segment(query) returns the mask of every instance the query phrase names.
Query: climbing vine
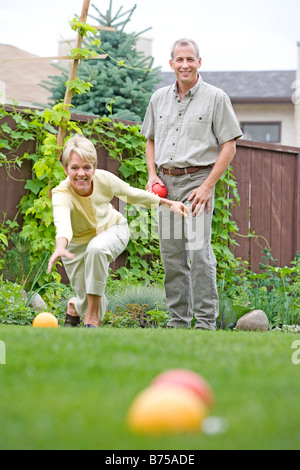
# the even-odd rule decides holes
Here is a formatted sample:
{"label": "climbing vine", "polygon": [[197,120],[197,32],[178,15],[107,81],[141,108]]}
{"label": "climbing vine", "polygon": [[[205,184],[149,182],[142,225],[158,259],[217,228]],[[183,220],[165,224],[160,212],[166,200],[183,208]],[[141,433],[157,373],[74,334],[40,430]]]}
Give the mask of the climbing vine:
{"label": "climbing vine", "polygon": [[[57,158],[57,126],[64,117],[68,137],[78,132],[91,139],[96,147],[104,147],[110,157],[118,160],[120,177],[136,187],[144,189],[148,178],[145,156],[145,139],[140,133],[140,126],[124,124],[107,117],[96,118],[86,123],[71,121],[71,113],[65,109],[61,102],[52,109],[18,111],[17,107],[9,111],[0,108],[0,165],[5,167],[9,175],[11,167],[20,168],[26,159],[32,162],[32,178],[25,182],[26,193],[20,201],[19,209],[23,217],[21,233],[31,244],[31,256],[35,259],[39,259],[45,251],[53,252],[55,240],[51,198],[51,190],[59,184],[65,177],[61,163]],[[213,221],[213,244],[220,272],[235,261],[229,246],[234,243],[232,236],[239,229],[231,218],[231,207],[239,199],[233,174],[230,168],[222,177],[216,188],[216,200]],[[127,248],[127,260],[136,275],[141,277],[148,266],[146,259],[147,255],[155,259],[160,259],[157,225],[156,211],[146,211],[141,215],[139,208],[127,208],[127,217],[133,234],[138,234],[138,237],[133,236]],[[25,141],[35,141],[34,153],[27,152],[18,156],[18,150]],[[7,243],[8,232],[2,229],[0,239],[0,257]],[[17,128],[13,131],[6,121],[8,116]],[[45,273],[44,282],[48,279]]]}
{"label": "climbing vine", "polygon": [[[59,101],[53,107],[42,110],[29,109],[21,111],[15,106],[10,110],[0,107],[0,165],[5,167],[7,174],[11,176],[11,168],[21,168],[24,161],[29,160],[32,165],[32,177],[24,182],[26,191],[17,208],[22,215],[22,225],[19,229],[21,234],[30,244],[31,256],[34,263],[43,259],[45,252],[51,253],[54,249],[55,241],[55,230],[52,211],[51,192],[66,176],[57,157],[62,151],[57,142],[58,127],[63,129],[65,136],[64,142],[75,133],[82,133],[93,141],[96,147],[103,146],[110,157],[118,160],[120,177],[133,186],[145,189],[148,177],[145,155],[146,140],[140,133],[139,125],[128,125],[109,117],[94,118],[86,123],[73,120],[71,113],[72,105],[66,105],[63,101]],[[216,191],[215,213],[213,219],[213,242],[220,272],[225,269],[229,262],[231,266],[235,259],[229,246],[234,243],[230,235],[235,233],[239,229],[231,219],[231,206],[239,200],[235,181],[230,168],[222,177],[217,186]],[[144,272],[148,269],[147,256],[159,260],[160,258],[156,212],[144,209],[144,214],[135,208],[127,208],[127,217],[133,235],[127,248],[127,260],[136,277],[143,277]],[[10,233],[17,229],[15,221],[7,221],[4,213],[0,233],[0,268],[1,266],[1,256],[6,250]],[[74,95],[88,93],[93,85],[77,77],[67,83]],[[83,37],[97,33],[96,29],[74,18],[71,22],[71,27]],[[95,49],[76,49],[72,50],[70,57],[84,59],[95,57]],[[35,141],[35,150],[20,154],[20,145],[31,141]],[[100,39],[96,39],[89,45],[97,47],[98,51],[103,52]],[[109,116],[113,116],[113,100],[106,106]],[[48,276],[45,272],[39,282],[48,282]],[[132,68],[123,61],[118,66]],[[60,277],[56,271],[56,280]]]}

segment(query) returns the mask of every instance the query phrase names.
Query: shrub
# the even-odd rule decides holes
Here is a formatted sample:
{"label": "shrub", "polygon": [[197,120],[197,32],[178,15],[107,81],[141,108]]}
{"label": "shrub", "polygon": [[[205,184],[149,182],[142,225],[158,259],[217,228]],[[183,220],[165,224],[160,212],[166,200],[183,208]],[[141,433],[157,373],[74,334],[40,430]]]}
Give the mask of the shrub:
{"label": "shrub", "polygon": [[240,316],[248,311],[256,309],[263,310],[266,314],[270,323],[271,327],[275,327],[289,324],[296,325],[300,323],[300,255],[296,254],[295,258],[292,262],[290,267],[277,267],[277,260],[273,258],[271,252],[265,248],[262,253],[262,258],[264,262],[260,264],[261,272],[257,273],[250,271],[245,268],[239,272],[229,268],[225,270],[223,279],[219,281],[218,285],[220,296],[220,315],[218,319],[218,323],[226,327],[235,323]]}
{"label": "shrub", "polygon": [[158,306],[154,309],[150,310],[148,305],[128,304],[125,308],[117,307],[114,312],[110,310],[107,312],[101,324],[102,326],[119,328],[126,327],[137,328],[166,327],[170,317],[169,311],[160,310]]}
{"label": "shrub", "polygon": [[[0,323],[8,324],[31,325],[35,317],[41,310],[33,308],[29,305],[38,291],[31,290],[28,296],[25,295],[24,286],[16,282],[11,282],[4,279],[2,275],[0,278]],[[46,305],[45,310],[54,314],[58,320],[60,324],[63,324],[68,301],[74,294],[70,288],[62,284],[53,282],[42,289],[40,288],[37,290],[42,293],[42,297]]]}
{"label": "shrub", "polygon": [[110,310],[114,311],[118,308],[125,309],[127,305],[131,304],[135,304],[139,306],[147,305],[148,310],[154,310],[158,305],[163,311],[167,311],[165,293],[163,288],[159,287],[151,286],[139,285],[137,286],[130,286],[125,289],[121,291],[116,292],[113,297],[108,296],[109,306]]}
{"label": "shrub", "polygon": [[31,324],[36,314],[36,313],[33,309],[26,305],[26,302],[24,296],[23,286],[17,283],[6,281],[1,278],[0,283],[0,323],[27,325],[27,324]]}

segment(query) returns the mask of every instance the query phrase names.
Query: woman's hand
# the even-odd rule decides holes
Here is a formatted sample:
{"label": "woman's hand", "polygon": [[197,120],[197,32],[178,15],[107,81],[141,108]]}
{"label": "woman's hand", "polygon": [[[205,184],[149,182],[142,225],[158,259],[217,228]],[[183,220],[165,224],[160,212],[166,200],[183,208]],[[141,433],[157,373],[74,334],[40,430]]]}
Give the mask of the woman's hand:
{"label": "woman's hand", "polygon": [[66,248],[68,243],[67,239],[63,238],[59,238],[56,242],[56,248],[54,252],[50,258],[48,265],[48,271],[47,269],[48,274],[50,273],[54,265],[61,257],[65,257],[70,259],[74,259],[74,254],[73,254],[69,251]]}
{"label": "woman's hand", "polygon": [[178,201],[174,201],[162,198],[160,198],[161,202],[159,203],[168,205],[170,210],[184,217],[188,217],[190,212],[189,210],[182,202]]}

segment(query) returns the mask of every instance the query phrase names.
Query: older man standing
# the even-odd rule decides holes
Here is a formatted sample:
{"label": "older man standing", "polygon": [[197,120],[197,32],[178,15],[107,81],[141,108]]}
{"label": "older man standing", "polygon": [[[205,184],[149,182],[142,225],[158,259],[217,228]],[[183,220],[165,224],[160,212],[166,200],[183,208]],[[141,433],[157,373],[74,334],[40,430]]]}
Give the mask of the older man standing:
{"label": "older man standing", "polygon": [[221,90],[204,82],[198,72],[201,65],[201,60],[197,44],[192,39],[180,39],[172,45],[170,65],[176,76],[177,80],[174,85],[158,89],[151,98],[142,127],[142,133],[147,139],[146,155],[149,177],[146,189],[151,190],[155,182],[166,186],[170,198],[190,205],[191,216],[187,223],[170,214],[161,207],[159,213],[160,248],[165,272],[165,286],[168,306],[172,315],[169,327],[190,327],[194,313],[197,329],[214,329],[218,313],[218,296],[216,282],[216,260],[211,247],[211,227],[214,204],[214,187],[233,159],[236,152],[235,142],[242,134],[228,96]]}

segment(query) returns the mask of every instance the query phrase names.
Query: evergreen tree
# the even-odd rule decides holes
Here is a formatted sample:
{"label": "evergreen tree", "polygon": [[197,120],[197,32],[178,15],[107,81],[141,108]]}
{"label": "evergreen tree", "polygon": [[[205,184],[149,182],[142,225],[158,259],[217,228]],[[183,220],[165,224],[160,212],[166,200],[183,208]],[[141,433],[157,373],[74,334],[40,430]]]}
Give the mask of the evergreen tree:
{"label": "evergreen tree", "polygon": [[[72,97],[73,112],[87,113],[102,116],[111,114],[106,106],[112,103],[112,114],[115,118],[142,122],[150,98],[159,80],[160,67],[152,68],[154,57],[146,57],[144,53],[137,51],[135,47],[139,37],[150,28],[139,33],[125,33],[124,29],[130,21],[136,6],[122,14],[122,6],[114,16],[112,12],[112,0],[105,16],[92,4],[98,16],[88,15],[102,26],[111,26],[116,28],[116,32],[102,31],[90,38],[85,38],[83,46],[94,50],[98,53],[104,53],[95,46],[91,46],[91,42],[96,38],[101,40],[101,47],[109,56],[105,59],[81,61],[77,74],[78,78],[90,82],[93,86],[89,92],[80,95],[76,94]],[[51,80],[41,82],[43,87],[52,92],[50,106],[64,98],[66,86],[65,84],[68,79],[68,69],[55,65],[63,74],[47,77]]]}

